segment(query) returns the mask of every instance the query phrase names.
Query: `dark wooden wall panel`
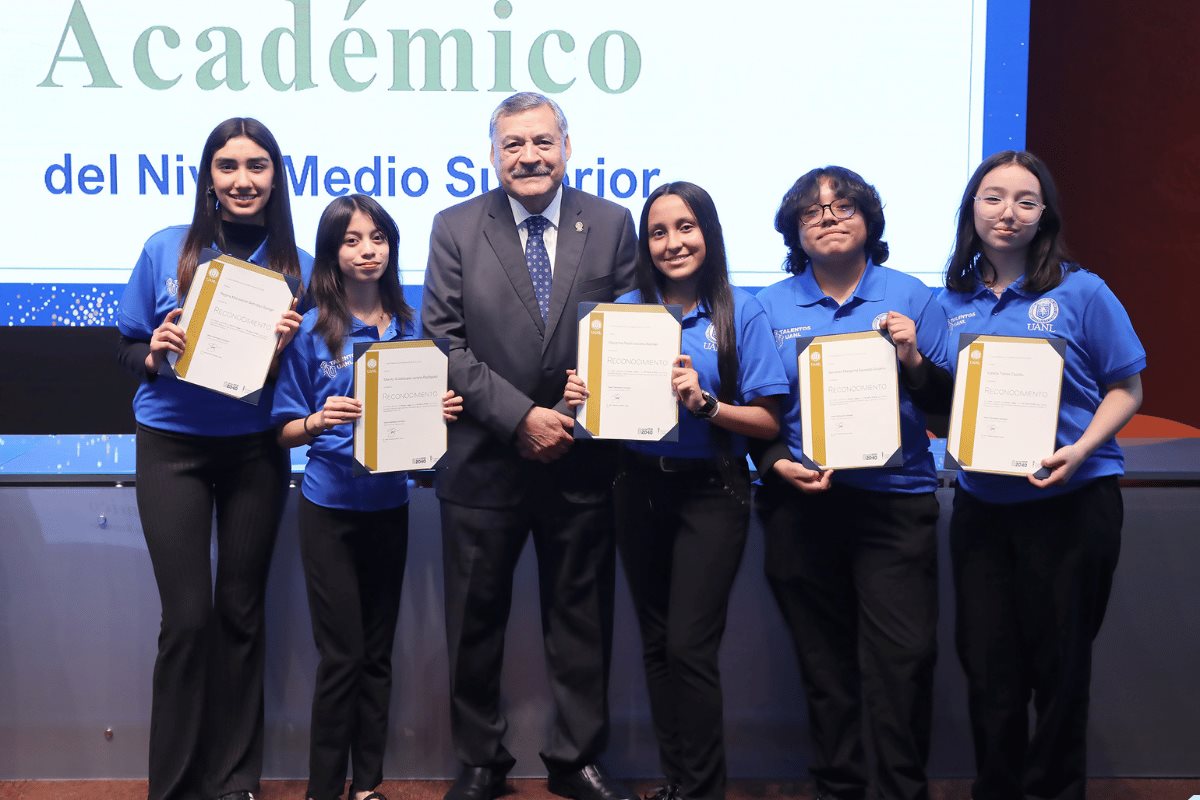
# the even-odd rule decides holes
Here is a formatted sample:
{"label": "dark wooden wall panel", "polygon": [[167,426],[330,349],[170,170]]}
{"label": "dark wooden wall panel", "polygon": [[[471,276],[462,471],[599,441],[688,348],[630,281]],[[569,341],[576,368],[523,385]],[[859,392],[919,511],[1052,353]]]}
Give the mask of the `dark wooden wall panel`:
{"label": "dark wooden wall panel", "polygon": [[1200,363],[1194,345],[1200,282],[1200,3],[1191,0],[1132,1],[1034,0],[1031,12],[1027,147],[1048,161],[1063,196],[1068,242],[1080,262],[1103,277],[1128,309],[1148,355],[1143,412],[1200,427]]}

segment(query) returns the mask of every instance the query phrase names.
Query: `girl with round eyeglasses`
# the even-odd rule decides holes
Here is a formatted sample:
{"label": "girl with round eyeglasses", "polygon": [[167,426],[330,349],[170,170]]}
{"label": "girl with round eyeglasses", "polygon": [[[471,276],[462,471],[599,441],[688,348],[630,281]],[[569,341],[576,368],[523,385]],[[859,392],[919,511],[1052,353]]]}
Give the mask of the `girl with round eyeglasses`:
{"label": "girl with round eyeglasses", "polygon": [[970,178],[960,205],[955,245],[945,273],[947,290],[938,297],[958,336],[985,334],[1062,339],[1066,345],[1056,443],[1040,464],[1048,475],[1021,477],[962,472],[957,479],[950,535],[956,602],[957,651],[967,677],[969,710],[977,760],[972,796],[978,800],[1020,797],[1084,798],[1086,775],[1086,732],[1092,644],[1104,617],[1119,550],[1123,510],[1118,478],[1123,472],[1123,457],[1114,437],[1141,405],[1145,352],[1123,307],[1102,279],[1071,261],[1065,245],[1056,187],[1045,163],[1027,151],[1004,151],[986,158]]}

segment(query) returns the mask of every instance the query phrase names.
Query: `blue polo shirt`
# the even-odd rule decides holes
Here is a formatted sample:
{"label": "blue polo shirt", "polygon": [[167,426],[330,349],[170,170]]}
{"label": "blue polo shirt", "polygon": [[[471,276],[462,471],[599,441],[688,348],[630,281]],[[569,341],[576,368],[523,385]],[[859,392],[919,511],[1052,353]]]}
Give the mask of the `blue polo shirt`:
{"label": "blue polo shirt", "polygon": [[[952,348],[963,333],[1064,339],[1067,344],[1055,449],[1076,442],[1091,421],[1103,397],[1104,387],[1144,371],[1147,358],[1126,311],[1102,279],[1083,269],[1068,272],[1064,264],[1064,279],[1059,286],[1040,294],[1025,290],[1023,277],[1006,288],[999,298],[980,281],[973,292],[943,292],[938,298],[948,319]],[[1099,477],[1123,474],[1123,455],[1114,438],[1100,446],[1080,467],[1066,485],[1038,489],[1024,477],[959,472],[958,485],[985,502],[1010,503],[1041,499],[1070,492]]]}
{"label": "blue polo shirt", "polygon": [[[134,399],[134,414],[138,422],[154,428],[193,435],[212,436],[241,435],[270,430],[271,386],[266,386],[259,404],[255,405],[225,396],[176,379],[172,375],[165,374],[141,381]],[[135,266],[118,307],[117,326],[122,334],[132,339],[148,341],[169,312],[181,306],[182,298],[178,297],[177,273],[179,254],[190,226],[183,225],[167,228],[155,234],[147,241]],[[298,249],[303,284],[307,285],[312,269],[312,257]],[[267,265],[267,245],[266,240],[247,260],[262,267]]]}
{"label": "blue polo shirt", "polygon": [[[329,396],[352,396],[354,367],[353,354],[355,344],[383,342],[415,337],[415,325],[411,322],[398,330],[394,318],[381,337],[376,327],[353,318],[340,353],[332,355],[323,337],[314,331],[319,310],[314,309],[305,314],[299,331],[283,357],[276,386],[272,423],[277,427],[320,410]],[[309,447],[302,487],[303,495],[312,503],[329,508],[363,511],[373,511],[398,507],[408,502],[407,473],[397,472],[355,476],[353,472],[353,424],[336,425],[315,438]]]}
{"label": "blue polo shirt", "polygon": [[[744,405],[759,397],[787,394],[788,387],[782,367],[776,355],[771,331],[762,307],[752,294],[731,286],[734,305],[734,323],[739,365],[738,373],[737,404]],[[716,397],[721,391],[716,340],[710,309],[702,302],[682,318],[681,352],[690,356],[701,386]],[[678,407],[679,421],[679,439],[674,442],[627,442],[625,446],[648,455],[684,458],[714,458],[720,455],[712,435],[712,423],[692,415],[681,402]],[[746,436],[729,434],[729,456],[745,459],[747,450]],[[643,303],[639,289],[617,298],[617,303]],[[650,302],[662,302],[658,297]]]}
{"label": "blue polo shirt", "polygon": [[[850,297],[842,305],[821,290],[810,268],[762,290],[758,295],[773,329],[775,342],[789,382],[789,392],[784,408],[784,438],[795,460],[799,460],[803,452],[800,416],[796,338],[876,330],[888,311],[900,312],[915,321],[918,350],[934,365],[948,369],[945,317],[930,289],[914,277],[870,262]],[[899,395],[903,464],[897,467],[839,470],[832,479],[839,483],[867,490],[913,493],[934,491],[937,485],[936,469],[929,447],[925,416],[915,405],[902,380]]]}

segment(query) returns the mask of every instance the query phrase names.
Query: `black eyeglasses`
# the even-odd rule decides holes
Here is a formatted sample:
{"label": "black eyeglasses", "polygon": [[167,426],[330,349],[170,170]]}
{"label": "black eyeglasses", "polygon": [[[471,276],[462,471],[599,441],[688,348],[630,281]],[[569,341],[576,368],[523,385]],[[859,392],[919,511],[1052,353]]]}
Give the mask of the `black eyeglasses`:
{"label": "black eyeglasses", "polygon": [[824,216],[824,212],[827,208],[835,220],[846,220],[852,218],[858,210],[855,201],[850,198],[841,198],[827,204],[815,204],[803,210],[800,215],[800,220],[803,225],[810,225],[817,224]]}

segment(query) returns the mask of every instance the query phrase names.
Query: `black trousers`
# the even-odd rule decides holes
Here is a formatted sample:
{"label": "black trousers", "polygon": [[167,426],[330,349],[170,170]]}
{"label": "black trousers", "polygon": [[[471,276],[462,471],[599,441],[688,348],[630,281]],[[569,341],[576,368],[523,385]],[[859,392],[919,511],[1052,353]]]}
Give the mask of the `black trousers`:
{"label": "black trousers", "polygon": [[299,521],[301,553],[315,642],[320,658],[315,682],[310,733],[308,797],[312,800],[338,800],[345,787],[348,757],[352,766],[351,792],[373,790],[382,782],[391,690],[391,662],[407,551],[408,505],[377,511],[352,511],[322,507],[301,496]]}
{"label": "black trousers", "polygon": [[[968,680],[969,708],[975,746],[977,777],[972,790],[975,800],[1032,798],[1083,799],[1086,780],[1086,740],[1092,644],[1104,618],[1119,551],[1124,506],[1116,476],[1098,479],[1071,493],[1044,500],[1006,505],[986,503],[960,489],[956,491],[950,528],[957,611],[957,649]],[[1031,736],[1028,709],[1031,698],[1036,713]]]}
{"label": "black trousers", "polygon": [[686,800],[720,800],[725,797],[726,777],[721,686],[718,657],[725,626],[729,597],[746,543],[749,519],[749,480],[745,462],[723,468],[715,461],[702,468],[666,472],[631,454],[615,485],[618,545],[640,626],[650,706],[664,774]]}
{"label": "black trousers", "polygon": [[[925,771],[930,745],[933,670],[936,658],[937,586],[936,526],[939,506],[933,493],[909,494],[865,491],[835,483],[825,494],[805,495],[787,486],[775,485],[760,502],[766,530],[766,575],[793,636],[807,697],[811,732],[816,748],[811,771],[819,793],[824,797],[853,800],[865,797],[871,783],[878,798],[912,800],[929,797]],[[870,775],[864,749],[864,722],[875,753],[876,771]]]}
{"label": "black trousers", "polygon": [[[291,469],[285,451],[276,444],[274,432],[224,437],[199,437],[138,426],[136,492],[140,517],[162,603],[162,618],[154,673],[149,762],[149,800],[214,797],[231,791],[257,791],[262,767],[263,739],[264,601],[268,571]],[[214,583],[210,558],[214,510],[217,530],[217,563]]]}
{"label": "black trousers", "polygon": [[443,500],[441,506],[445,584],[445,606],[450,674],[451,728],[456,755],[465,766],[487,766],[505,774],[516,761],[501,743],[507,726],[499,707],[504,638],[511,605],[513,573],[524,544],[531,532],[537,556],[543,644],[557,715],[541,757],[551,772],[575,770],[597,759],[606,742],[608,730],[607,688],[611,650],[613,590],[615,567],[611,503],[584,504],[572,502],[553,487],[535,487],[520,506],[502,509],[469,507]]}

